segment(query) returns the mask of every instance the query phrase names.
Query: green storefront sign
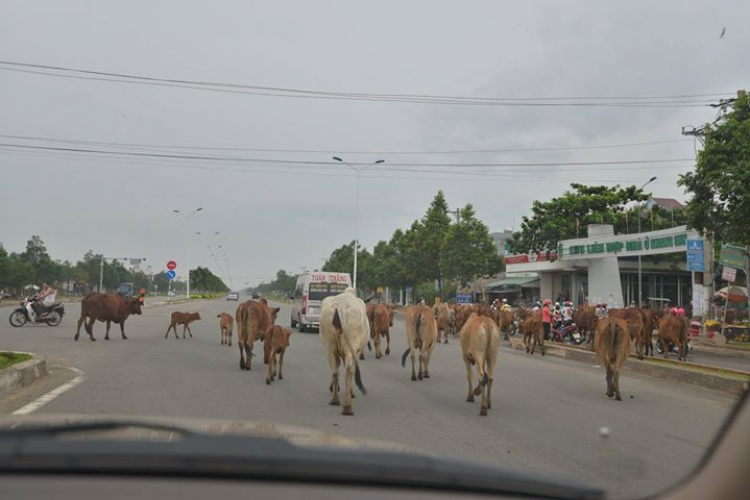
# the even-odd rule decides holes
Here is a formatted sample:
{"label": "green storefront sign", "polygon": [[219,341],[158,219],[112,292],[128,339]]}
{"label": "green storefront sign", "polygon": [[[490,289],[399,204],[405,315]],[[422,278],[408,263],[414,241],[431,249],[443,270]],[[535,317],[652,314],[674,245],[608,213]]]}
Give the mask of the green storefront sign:
{"label": "green storefront sign", "polygon": [[664,249],[668,251],[672,249],[676,252],[684,250],[688,236],[687,232],[682,234],[654,237],[647,236],[641,239],[625,239],[600,243],[596,242],[585,244],[578,244],[565,246],[562,242],[558,244],[558,258],[562,258],[565,256],[582,256],[589,255],[596,256],[626,254],[630,252],[639,252],[652,250],[661,251],[656,253],[663,253]]}
{"label": "green storefront sign", "polygon": [[739,269],[744,269],[746,262],[746,254],[747,250],[744,248],[731,245],[723,245],[720,254],[720,258],[719,260],[722,265]]}

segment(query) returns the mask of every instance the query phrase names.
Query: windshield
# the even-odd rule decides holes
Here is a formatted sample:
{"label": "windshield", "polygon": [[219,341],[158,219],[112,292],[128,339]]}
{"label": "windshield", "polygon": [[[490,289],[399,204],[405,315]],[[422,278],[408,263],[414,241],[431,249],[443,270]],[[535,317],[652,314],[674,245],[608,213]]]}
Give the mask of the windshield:
{"label": "windshield", "polygon": [[[750,380],[748,285],[750,237],[750,133],[748,1],[712,3],[567,1],[261,2],[37,1],[5,4],[0,21],[0,377],[24,382],[0,391],[0,415],[8,418],[129,417],[202,420],[305,429],[351,442],[397,444],[402,450],[602,487],[610,498],[644,498],[685,480],[699,463]],[[35,371],[33,382],[17,374]]]}

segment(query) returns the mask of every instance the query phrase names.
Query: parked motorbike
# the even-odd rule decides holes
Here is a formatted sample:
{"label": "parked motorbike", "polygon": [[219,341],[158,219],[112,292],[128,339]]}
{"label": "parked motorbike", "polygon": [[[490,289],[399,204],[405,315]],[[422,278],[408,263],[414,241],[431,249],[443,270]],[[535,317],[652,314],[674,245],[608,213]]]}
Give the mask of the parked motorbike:
{"label": "parked motorbike", "polygon": [[[65,313],[63,302],[55,302],[47,306],[44,306],[42,312],[34,315],[33,324],[41,324],[45,323],[49,326],[59,326]],[[16,327],[20,327],[32,322],[32,320],[27,309],[27,305],[37,302],[36,298],[30,297],[21,302],[21,306],[11,312],[9,319],[11,326]]]}
{"label": "parked motorbike", "polygon": [[584,340],[584,338],[579,331],[575,323],[571,323],[567,325],[563,322],[557,322],[552,329],[552,340],[561,343],[570,343],[576,345],[580,345]]}

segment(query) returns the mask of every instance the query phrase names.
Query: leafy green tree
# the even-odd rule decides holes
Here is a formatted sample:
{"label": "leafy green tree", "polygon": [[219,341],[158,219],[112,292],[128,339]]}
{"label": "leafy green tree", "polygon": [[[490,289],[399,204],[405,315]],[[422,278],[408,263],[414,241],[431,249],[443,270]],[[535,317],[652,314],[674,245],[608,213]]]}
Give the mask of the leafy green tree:
{"label": "leafy green tree", "polygon": [[197,291],[204,292],[226,292],[230,290],[222,280],[208,269],[199,266],[199,267],[190,270],[190,274],[191,288]]}
{"label": "leafy green tree", "polygon": [[457,281],[464,285],[476,276],[489,276],[500,272],[503,268],[502,259],[497,252],[496,246],[487,226],[477,218],[472,204],[467,204],[460,212],[460,221],[450,227],[441,251],[445,269],[445,276]]}
{"label": "leafy green tree", "polygon": [[425,281],[437,282],[439,291],[442,290],[443,275],[441,257],[441,250],[451,225],[451,220],[448,214],[448,204],[441,189],[434,198],[416,229],[414,244],[415,244],[417,253],[422,256],[419,271]]}
{"label": "leafy green tree", "polygon": [[338,272],[351,274],[353,270],[353,262],[354,240],[351,243],[343,245],[332,252],[322,267],[322,270],[328,272]]}
{"label": "leafy green tree", "polygon": [[695,171],[680,176],[678,183],[692,196],[687,205],[687,217],[689,225],[703,234],[712,233],[717,241],[750,247],[750,99],[745,94],[735,101],[733,111],[729,112],[717,124],[705,127],[705,147],[699,152]]}
{"label": "leafy green tree", "polygon": [[509,246],[512,253],[542,252],[554,249],[559,241],[567,239],[587,237],[587,224],[601,223],[624,224],[624,212],[626,204],[635,201],[645,201],[649,196],[635,186],[626,187],[588,186],[572,183],[573,191],[567,191],[560,197],[554,198],[548,202],[534,201],[531,218],[524,216],[521,225],[521,231],[515,233],[509,242]]}

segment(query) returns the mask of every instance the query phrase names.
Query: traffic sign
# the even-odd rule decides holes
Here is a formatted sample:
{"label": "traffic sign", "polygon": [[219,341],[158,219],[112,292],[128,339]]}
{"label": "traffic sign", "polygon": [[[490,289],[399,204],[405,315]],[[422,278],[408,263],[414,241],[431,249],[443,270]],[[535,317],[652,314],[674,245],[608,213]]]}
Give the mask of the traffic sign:
{"label": "traffic sign", "polygon": [[174,260],[170,260],[167,264],[167,269],[170,270],[174,270],[176,267],[176,263]]}
{"label": "traffic sign", "polygon": [[456,303],[459,304],[471,304],[472,302],[472,295],[470,294],[457,294],[456,297]]}
{"label": "traffic sign", "polygon": [[746,262],[746,249],[731,245],[723,245],[721,249],[719,261],[725,266],[728,266],[739,269],[744,269]]}
{"label": "traffic sign", "polygon": [[688,271],[701,272],[705,272],[705,267],[704,244],[703,240],[687,240],[686,248],[687,252],[687,265]]}
{"label": "traffic sign", "polygon": [[176,272],[175,271],[170,269],[170,270],[167,271],[166,274],[169,280],[174,280],[176,276]]}
{"label": "traffic sign", "polygon": [[722,279],[726,281],[731,283],[735,282],[736,278],[736,269],[731,267],[725,266],[724,266],[722,274]]}

